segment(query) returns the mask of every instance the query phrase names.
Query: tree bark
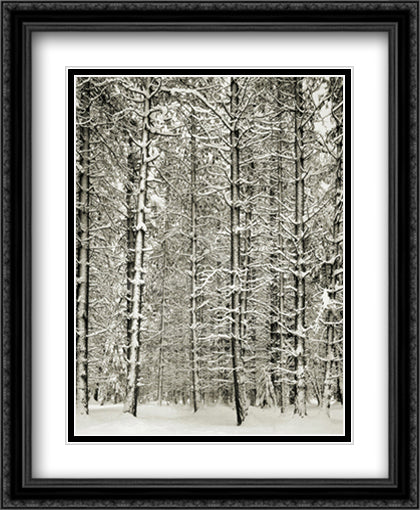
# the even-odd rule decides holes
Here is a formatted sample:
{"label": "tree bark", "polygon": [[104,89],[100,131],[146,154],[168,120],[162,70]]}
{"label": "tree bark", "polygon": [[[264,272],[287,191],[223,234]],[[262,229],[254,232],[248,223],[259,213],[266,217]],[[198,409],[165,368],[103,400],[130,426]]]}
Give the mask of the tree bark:
{"label": "tree bark", "polygon": [[127,395],[124,407],[124,411],[136,416],[137,411],[139,384],[139,358],[141,338],[142,312],[144,285],[144,263],[146,228],[145,222],[146,218],[147,183],[150,155],[150,111],[151,107],[150,102],[150,77],[145,78],[143,124],[141,144],[141,151],[139,175],[139,181],[136,200],[136,218],[134,230],[134,270],[133,281],[132,324],[130,335],[128,369]]}
{"label": "tree bark", "polygon": [[[250,204],[246,207],[245,216],[244,233],[243,254],[242,261],[243,283],[241,302],[241,339],[242,343],[245,342],[248,334],[248,301],[250,293],[250,270],[251,258],[250,254],[251,248],[251,239],[252,209]],[[246,191],[249,198],[252,195],[251,186],[247,186],[247,190]],[[241,351],[245,351],[243,347]]]}
{"label": "tree bark", "polygon": [[[334,343],[336,335],[337,307],[337,289],[342,283],[342,273],[340,270],[340,266],[342,247],[342,199],[343,173],[342,148],[343,138],[342,126],[343,120],[342,113],[342,88],[341,81],[336,82],[334,78],[331,78],[332,111],[336,126],[334,132],[334,137],[336,141],[336,172],[334,202],[333,239],[333,262],[332,266],[330,287],[328,291],[330,303],[330,307],[327,313],[327,336],[326,363],[324,383],[324,389],[322,401],[322,407],[328,416],[330,413],[332,394],[333,373],[334,363],[336,367]],[[337,384],[339,400],[342,399],[340,388],[340,383],[338,377],[338,370],[336,370],[337,374]]]}
{"label": "tree bark", "polygon": [[191,157],[190,188],[190,212],[191,230],[190,235],[191,239],[190,246],[190,268],[191,272],[190,287],[190,349],[191,371],[191,394],[194,413],[198,410],[197,401],[197,385],[198,381],[197,364],[197,330],[198,326],[197,315],[197,299],[198,285],[197,262],[197,219],[196,174],[197,170],[196,149],[196,141],[195,122],[192,114],[190,118],[191,128]]}
{"label": "tree bark", "polygon": [[[269,257],[270,281],[270,308],[269,312],[270,330],[270,364],[271,380],[276,398],[276,405],[281,392],[281,383],[279,383],[280,355],[281,351],[280,338],[279,307],[279,275],[278,271],[279,261],[279,256],[277,240],[277,236],[275,234],[272,239],[271,252]],[[278,198],[278,180],[279,168],[276,177],[272,171],[270,177],[270,187],[269,191],[270,205],[269,223],[271,232],[276,233],[278,224],[278,206],[277,202]]]}
{"label": "tree bark", "polygon": [[89,194],[90,180],[89,176],[90,170],[90,129],[89,125],[90,119],[90,83],[81,89],[80,112],[81,125],[80,130],[81,142],[78,174],[77,175],[77,204],[78,226],[77,244],[76,303],[76,409],[79,414],[89,414],[88,403],[89,399],[88,378],[88,332],[89,324],[88,320],[89,302]]}
{"label": "tree bark", "polygon": [[236,412],[237,425],[241,425],[245,418],[247,413],[246,404],[246,398],[244,392],[244,371],[243,362],[241,354],[241,316],[240,309],[241,305],[240,254],[240,225],[239,182],[240,171],[239,166],[239,151],[238,142],[239,136],[237,112],[239,99],[239,92],[237,82],[235,78],[231,78],[230,85],[231,120],[233,124],[230,132],[231,156],[230,195],[231,202],[230,211],[231,254],[230,256],[231,268],[231,341],[234,396]]}
{"label": "tree bark", "polygon": [[304,166],[303,143],[302,114],[303,109],[302,92],[302,84],[301,79],[295,77],[295,193],[295,232],[296,254],[295,283],[295,345],[296,367],[296,384],[295,413],[302,417],[306,415],[306,388],[305,365],[305,282],[304,276],[305,272],[304,255],[305,257],[304,226],[304,210],[305,206],[304,199]]}
{"label": "tree bark", "polygon": [[135,215],[134,192],[135,184],[138,177],[138,160],[136,157],[136,151],[130,138],[129,143],[131,151],[127,159],[127,164],[129,171],[126,188],[126,202],[127,224],[127,261],[126,265],[127,287],[126,303],[127,323],[127,347],[126,354],[128,360],[130,357],[130,341],[132,326],[132,319],[134,270],[135,240]]}
{"label": "tree bark", "polygon": [[[271,173],[270,192],[270,224],[272,231],[276,233],[274,237],[272,251],[270,257],[271,276],[270,297],[270,337],[271,349],[272,381],[276,396],[277,404],[283,414],[284,410],[284,390],[282,381],[282,369],[284,368],[283,345],[283,337],[282,322],[284,319],[284,277],[281,271],[281,253],[284,248],[283,244],[282,225],[283,179],[283,174],[282,155],[285,148],[282,139],[285,135],[282,128],[282,123],[283,115],[280,111],[279,118],[279,132],[278,155],[276,163],[276,173]],[[283,89],[284,85],[284,81],[279,81],[277,85],[277,101],[281,108],[285,101],[285,97]]]}
{"label": "tree bark", "polygon": [[[164,363],[163,353],[164,351],[165,325],[166,293],[167,260],[167,242],[165,236],[162,243],[163,256],[162,267],[162,285],[161,289],[162,294],[160,311],[159,340],[158,371],[157,394],[157,400],[159,405],[162,405],[163,387]],[[165,217],[164,228],[164,237],[169,227],[168,217],[166,213]]]}
{"label": "tree bark", "polygon": [[331,400],[332,394],[332,373],[333,363],[334,357],[332,348],[334,339],[334,326],[333,328],[334,314],[330,309],[327,314],[327,337],[326,358],[326,362],[324,382],[324,389],[322,399],[322,407],[325,412],[329,417],[330,411]]}

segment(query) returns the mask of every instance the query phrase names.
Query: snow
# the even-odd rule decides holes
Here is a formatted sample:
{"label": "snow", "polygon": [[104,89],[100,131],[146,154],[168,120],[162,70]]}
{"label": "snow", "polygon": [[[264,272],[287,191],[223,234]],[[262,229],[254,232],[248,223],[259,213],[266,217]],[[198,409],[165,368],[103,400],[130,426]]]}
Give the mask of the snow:
{"label": "snow", "polygon": [[322,297],[323,305],[324,308],[328,308],[330,305],[331,301],[329,297],[329,294],[328,289],[325,289],[324,288]]}
{"label": "snow", "polygon": [[329,419],[320,408],[308,404],[308,416],[301,418],[294,414],[291,405],[282,416],[278,408],[262,408],[251,407],[244,423],[239,428],[235,421],[235,412],[232,407],[220,404],[201,408],[194,414],[190,406],[151,403],[138,406],[138,417],[123,412],[122,404],[114,405],[90,405],[89,416],[77,416],[75,429],[76,435],[94,436],[221,436],[272,435],[276,436],[289,435],[343,435],[342,405],[335,404],[331,407]]}

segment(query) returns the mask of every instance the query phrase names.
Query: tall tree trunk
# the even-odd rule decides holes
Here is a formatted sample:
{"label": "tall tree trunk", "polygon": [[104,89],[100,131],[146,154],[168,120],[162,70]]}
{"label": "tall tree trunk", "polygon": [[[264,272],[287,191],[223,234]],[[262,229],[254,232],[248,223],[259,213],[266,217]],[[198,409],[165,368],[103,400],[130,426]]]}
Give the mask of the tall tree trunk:
{"label": "tall tree trunk", "polygon": [[240,269],[241,265],[240,248],[240,227],[239,178],[240,174],[239,167],[239,149],[238,145],[239,135],[237,114],[239,99],[239,92],[237,82],[235,78],[231,78],[230,84],[231,104],[231,120],[233,124],[230,132],[231,152],[230,197],[231,201],[230,212],[230,224],[231,246],[230,254],[231,272],[231,341],[233,376],[234,396],[237,421],[237,425],[241,425],[246,416],[246,399],[244,391],[244,370],[241,352],[241,315],[240,311],[241,305],[241,290]]}
{"label": "tall tree trunk", "polygon": [[[279,273],[279,294],[278,307],[279,305],[278,314],[279,319],[278,344],[280,349],[278,363],[280,370],[280,378],[283,379],[283,370],[285,367],[285,359],[283,351],[283,332],[281,323],[284,319],[285,313],[285,294],[284,273]],[[282,414],[285,410],[285,402],[286,398],[285,391],[286,384],[284,382],[280,382],[279,386],[278,401],[278,405]],[[279,244],[280,250],[284,250],[283,243],[283,237],[279,230]],[[282,191],[279,192],[279,202],[281,205],[282,195]],[[280,190],[282,190],[282,182],[280,182]],[[278,208],[282,208],[280,204]]]}
{"label": "tall tree trunk", "polygon": [[[164,351],[165,325],[166,293],[167,260],[167,242],[165,236],[162,243],[163,257],[162,266],[162,277],[161,290],[162,294],[160,311],[159,340],[158,369],[157,396],[158,405],[162,405],[163,387],[164,363],[163,353]],[[168,232],[169,226],[168,217],[165,213],[164,232],[164,237],[166,232]]]}
{"label": "tall tree trunk", "polygon": [[[249,327],[251,322],[250,317],[249,302],[251,295],[251,283],[252,277],[251,258],[252,236],[252,205],[249,199],[252,197],[253,189],[253,185],[246,185],[246,194],[248,201],[245,212],[244,227],[244,237],[242,263],[243,285],[241,301],[241,343],[242,347],[241,352],[245,358],[246,353],[251,354],[251,359],[253,359],[252,354],[255,348],[254,341],[255,335],[252,335],[252,327]],[[256,388],[247,392],[255,402],[254,393],[256,394]],[[249,175],[251,180],[255,167],[253,163],[250,166],[251,175]],[[247,369],[247,375],[253,370],[252,366]]]}
{"label": "tall tree trunk", "polygon": [[278,177],[272,171],[270,174],[270,185],[269,189],[270,207],[269,221],[270,229],[273,234],[270,256],[269,257],[270,283],[270,308],[269,312],[270,332],[270,342],[269,346],[270,360],[270,368],[271,380],[276,398],[276,405],[281,391],[281,383],[279,383],[279,365],[280,351],[281,347],[279,343],[280,324],[279,323],[279,257],[277,241],[277,236],[278,216],[277,214],[278,206],[277,202],[278,198]]}
{"label": "tall tree trunk", "polygon": [[130,342],[132,326],[132,315],[134,282],[134,265],[135,243],[135,215],[134,192],[138,170],[138,158],[136,158],[136,149],[132,146],[134,145],[131,139],[129,139],[130,154],[127,159],[127,164],[129,171],[126,187],[127,239],[127,251],[126,274],[127,284],[126,305],[127,321],[126,325],[127,329],[127,350],[126,355],[128,360],[130,357]]}
{"label": "tall tree trunk", "polygon": [[[335,397],[338,403],[343,404],[344,402],[343,394],[342,389],[342,380],[339,379],[343,377],[343,371],[342,366],[339,361],[335,360],[335,376],[336,382]],[[336,352],[335,343],[334,345],[333,351],[334,353]]]}
{"label": "tall tree trunk", "polygon": [[141,338],[142,312],[144,285],[144,264],[145,246],[146,226],[145,224],[146,218],[147,182],[150,157],[150,96],[151,91],[150,86],[150,77],[145,78],[143,122],[141,145],[141,151],[138,188],[136,192],[136,218],[134,230],[134,264],[132,310],[132,325],[130,335],[128,369],[127,393],[124,407],[124,411],[136,416],[139,386],[139,358]]}
{"label": "tall tree trunk", "polygon": [[[163,361],[163,333],[161,329],[159,344],[158,368],[157,396],[157,400],[160,407],[162,405],[163,389],[164,364]],[[162,329],[164,326],[164,301],[162,301],[161,310],[161,323],[160,325]]]}
{"label": "tall tree trunk", "polygon": [[[334,357],[333,351],[334,333],[334,328],[333,324],[334,318],[334,314],[332,310],[329,310],[327,314],[327,335],[326,358],[326,363],[324,381],[324,389],[322,399],[322,407],[325,412],[329,417],[331,401],[332,393],[332,373]],[[332,289],[332,295],[334,292]]]}
{"label": "tall tree trunk", "polygon": [[[284,316],[284,279],[281,270],[281,252],[283,251],[282,220],[283,182],[283,171],[281,159],[285,144],[281,141],[284,134],[281,128],[282,115],[280,112],[279,123],[279,131],[280,139],[278,143],[278,150],[279,152],[276,163],[276,173],[272,172],[270,176],[270,226],[273,233],[273,239],[272,250],[270,256],[270,270],[271,274],[270,295],[270,320],[271,376],[272,382],[276,397],[276,402],[282,413],[284,412],[283,383],[281,382],[283,365],[283,338],[282,323]],[[277,99],[280,106],[284,100],[281,87],[282,82],[277,85]]]}
{"label": "tall tree trunk", "polygon": [[306,388],[305,365],[305,281],[304,275],[305,271],[304,258],[305,254],[304,229],[304,167],[303,144],[302,113],[303,109],[302,90],[302,84],[301,79],[295,77],[295,193],[295,232],[296,254],[295,281],[295,345],[296,367],[296,384],[295,413],[302,417],[306,415]]}
{"label": "tall tree trunk", "polygon": [[[324,381],[324,389],[322,399],[322,408],[329,417],[332,395],[333,372],[334,362],[334,348],[336,315],[335,311],[336,305],[336,272],[338,267],[337,260],[339,253],[339,247],[336,241],[338,234],[338,226],[336,220],[333,222],[333,234],[334,246],[333,253],[334,261],[332,265],[330,287],[327,291],[329,301],[327,315],[327,334],[326,357],[326,361]],[[335,208],[335,215],[337,219],[338,214],[336,201]],[[337,175],[336,184],[337,189],[339,185]]]}
{"label": "tall tree trunk", "polygon": [[89,125],[90,119],[90,83],[82,88],[80,104],[80,132],[81,142],[79,164],[77,176],[77,204],[78,226],[77,244],[76,301],[76,407],[78,414],[89,414],[88,403],[89,399],[88,378],[88,339],[89,283],[89,193],[90,181],[89,177],[90,169],[90,129]]}
{"label": "tall tree trunk", "polygon": [[[243,286],[241,302],[241,338],[242,342],[245,342],[248,335],[248,325],[249,321],[248,312],[248,304],[250,293],[250,274],[251,254],[250,256],[251,248],[251,236],[252,210],[250,205],[248,205],[245,214],[244,237],[244,251],[242,260],[243,282]],[[250,191],[251,187],[247,186],[247,191],[249,197],[252,192]]]}
{"label": "tall tree trunk", "polygon": [[[277,223],[276,227],[277,233],[277,241],[279,254],[278,261],[280,271],[278,274],[278,340],[279,352],[278,363],[280,370],[280,378],[283,379],[283,375],[282,371],[285,367],[285,358],[283,350],[284,346],[284,332],[282,326],[285,316],[285,286],[283,268],[284,262],[282,254],[284,251],[284,237],[282,229],[283,221],[283,214],[284,186],[284,175],[282,159],[283,152],[286,148],[283,139],[285,135],[285,130],[282,125],[283,115],[284,114],[280,113],[279,123],[280,131],[280,138],[278,146],[279,154],[277,165],[277,192],[278,196],[277,205]],[[285,410],[285,402],[286,398],[285,391],[286,384],[282,382],[279,384],[278,399],[278,404],[282,414]],[[287,91],[283,81],[279,81],[277,88],[277,96],[280,107],[282,107],[282,103],[286,101],[286,97]]]}
{"label": "tall tree trunk", "polygon": [[336,142],[336,172],[334,202],[333,239],[333,260],[329,293],[330,304],[327,315],[327,334],[326,365],[324,383],[324,390],[322,402],[322,406],[325,412],[329,415],[332,396],[333,370],[335,365],[339,398],[341,398],[340,382],[338,377],[337,362],[335,360],[335,351],[336,323],[338,319],[337,300],[337,289],[342,283],[341,261],[342,243],[342,213],[343,161],[342,157],[343,147],[343,109],[342,83],[341,79],[337,79],[331,78],[332,114],[336,124],[333,135]]}
{"label": "tall tree trunk", "polygon": [[191,370],[191,394],[194,412],[198,410],[197,403],[197,386],[198,382],[197,363],[197,330],[198,326],[197,315],[197,294],[198,290],[197,257],[197,219],[196,174],[197,170],[196,149],[196,142],[195,121],[192,114],[190,118],[191,128],[191,154],[190,191],[191,195],[190,200],[191,241],[190,248],[190,268],[191,272],[190,287],[190,348]]}

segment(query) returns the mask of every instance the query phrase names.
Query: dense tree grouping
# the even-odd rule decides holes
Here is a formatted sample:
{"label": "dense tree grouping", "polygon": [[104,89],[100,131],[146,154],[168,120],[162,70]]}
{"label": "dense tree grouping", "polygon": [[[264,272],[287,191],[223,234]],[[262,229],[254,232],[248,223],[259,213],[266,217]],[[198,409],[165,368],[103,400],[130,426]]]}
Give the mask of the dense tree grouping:
{"label": "dense tree grouping", "polygon": [[246,419],[248,406],[276,406],[283,412],[291,405],[297,414],[305,417],[307,402],[316,403],[328,412],[333,401],[343,402],[343,78],[335,76],[77,76],[76,82],[76,398],[78,413],[88,413],[89,401],[124,403],[124,411],[137,416],[139,403],[151,401],[189,404],[195,411],[206,404],[225,403],[234,406],[238,426]]}

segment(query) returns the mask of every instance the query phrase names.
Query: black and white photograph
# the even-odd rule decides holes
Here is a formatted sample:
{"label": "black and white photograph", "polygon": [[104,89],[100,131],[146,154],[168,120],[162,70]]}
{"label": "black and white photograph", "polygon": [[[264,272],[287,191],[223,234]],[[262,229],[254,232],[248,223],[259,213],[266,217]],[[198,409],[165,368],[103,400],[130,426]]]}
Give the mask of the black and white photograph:
{"label": "black and white photograph", "polygon": [[2,428],[1,508],[279,508],[418,508],[418,391],[419,387],[418,354],[418,54],[419,0],[338,2],[263,1],[70,1],[4,0],[2,4]]}
{"label": "black and white photograph", "polygon": [[351,69],[270,69],[237,70],[72,69],[68,71],[68,242],[69,248],[68,423],[69,441],[173,441],[231,441],[233,436],[242,441],[350,441],[352,403],[351,298]]}

